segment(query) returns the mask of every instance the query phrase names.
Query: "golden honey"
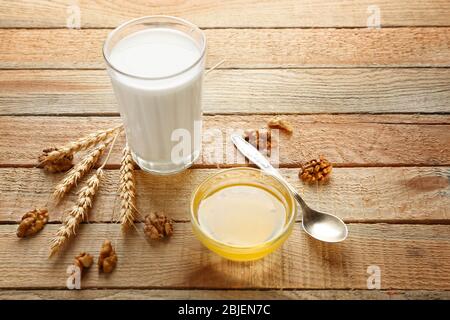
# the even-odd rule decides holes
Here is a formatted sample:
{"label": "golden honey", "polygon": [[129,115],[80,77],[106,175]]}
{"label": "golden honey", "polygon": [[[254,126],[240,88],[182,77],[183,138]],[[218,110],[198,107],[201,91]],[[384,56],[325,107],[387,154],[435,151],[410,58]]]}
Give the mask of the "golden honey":
{"label": "golden honey", "polygon": [[259,259],[271,252],[281,245],[291,233],[294,222],[296,211],[295,201],[286,186],[274,178],[257,169],[247,168],[236,168],[223,171],[210,177],[201,184],[194,193],[191,203],[191,220],[194,232],[203,244],[211,250],[228,259],[244,261]]}
{"label": "golden honey", "polygon": [[286,209],[280,199],[265,189],[256,186],[248,185],[236,185],[220,189],[201,201],[198,210],[198,219],[201,228],[213,238],[226,244],[241,246],[254,246],[267,241],[278,235],[281,232],[286,221]]}

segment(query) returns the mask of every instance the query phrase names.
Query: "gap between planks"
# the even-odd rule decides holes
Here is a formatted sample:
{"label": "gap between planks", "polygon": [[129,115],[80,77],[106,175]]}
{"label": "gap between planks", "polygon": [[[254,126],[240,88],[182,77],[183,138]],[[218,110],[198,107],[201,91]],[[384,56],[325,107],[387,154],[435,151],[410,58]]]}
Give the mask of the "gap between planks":
{"label": "gap between planks", "polygon": [[[313,67],[313,68],[306,66],[288,66],[266,67],[251,67],[247,68],[233,67],[224,67],[221,65],[214,69],[219,70],[232,70],[238,71],[253,70],[303,70],[317,69],[330,70],[336,70],[379,69],[396,69],[394,70],[403,69],[446,69],[450,68],[450,66],[429,66],[425,65],[411,66],[373,66],[369,65],[365,66],[331,66]],[[19,68],[21,67],[13,68],[1,68],[0,66],[0,71],[53,71],[57,70],[64,71],[72,71],[76,70],[81,71],[103,71],[107,69],[104,67],[87,67],[67,68],[63,67],[59,68]],[[209,70],[212,66],[210,67],[205,67],[205,71]]]}
{"label": "gap between planks", "polygon": [[351,299],[364,300],[380,299],[389,300],[430,299],[430,300],[441,299],[450,299],[450,291],[426,290],[329,290],[325,289],[313,290],[284,289],[274,290],[256,289],[258,290],[238,289],[186,289],[182,290],[178,289],[143,289],[139,288],[127,289],[101,289],[103,288],[76,290],[67,290],[67,288],[55,289],[56,288],[43,289],[41,288],[37,289],[29,288],[27,289],[0,289],[0,299],[6,300],[11,299],[17,300],[40,299],[149,299],[252,299],[260,300],[261,299],[292,299],[313,300],[320,299],[347,300]]}
{"label": "gap between planks", "polygon": [[[344,222],[348,224],[361,224],[374,225],[378,224],[389,225],[418,225],[443,226],[450,225],[450,220],[446,218],[439,219],[433,220],[429,219],[419,220],[414,220],[404,219],[400,220],[390,219],[372,219],[374,220],[366,219],[355,219],[349,218],[347,219],[343,219]],[[81,222],[79,226],[86,225],[96,224],[103,225],[116,225],[120,222],[112,221],[108,221],[93,221]],[[0,225],[18,225],[20,221],[0,221]],[[190,220],[178,220],[172,219],[172,221],[175,225],[178,224],[183,224],[190,223]],[[46,224],[51,225],[61,225],[61,222],[55,221],[51,221]],[[295,221],[296,224],[301,226],[301,218],[297,218]],[[135,222],[136,226],[140,226],[144,222],[136,220]]]}
{"label": "gap between planks", "polygon": [[[387,164],[369,163],[360,164],[356,163],[339,163],[337,164],[333,164],[333,168],[405,168],[433,168],[448,167],[449,164],[444,163],[442,164],[433,164],[421,163],[407,164],[385,163]],[[238,167],[246,167],[257,168],[257,166],[251,163],[221,164],[194,164],[187,169],[228,169]],[[0,163],[0,168],[7,169],[5,168],[29,169],[33,169],[38,168],[36,164],[27,164],[5,163]],[[284,169],[300,169],[299,164],[295,163],[296,164],[280,164],[277,168]],[[120,169],[120,164],[116,163],[117,164],[106,164],[103,168],[111,170],[116,170]],[[92,168],[98,168],[101,166],[97,164]],[[134,169],[138,171],[143,170],[138,167]]]}
{"label": "gap between planks", "polygon": [[[378,28],[369,28],[366,26],[333,26],[329,27],[317,26],[312,26],[308,27],[304,26],[281,26],[241,27],[227,27],[200,27],[201,31],[216,30],[331,30],[359,30],[376,29]],[[73,28],[69,28],[62,26],[60,27],[38,27],[34,28],[26,27],[0,27],[0,30],[26,30],[30,31],[43,30],[81,30],[85,31],[94,30],[107,31],[111,32],[118,27],[91,27]],[[378,29],[393,29],[399,28],[403,29],[408,28],[427,28],[440,29],[438,28],[447,29],[450,27],[450,22],[449,25],[439,25],[441,26],[427,25],[414,26],[408,25],[396,25],[382,26]]]}
{"label": "gap between planks", "polygon": [[[43,114],[29,113],[16,113],[0,114],[0,117],[7,117],[11,116],[16,117],[40,117],[44,116],[49,117],[107,117],[105,118],[114,117],[118,117],[121,115],[117,112],[105,113],[91,113],[87,112],[82,114],[76,113],[47,113]],[[448,112],[434,112],[430,113],[410,112],[394,112],[390,113],[386,112],[380,113],[371,112],[361,113],[356,113],[360,115],[374,115],[387,116],[391,115],[396,116],[401,115],[426,116],[431,114],[435,116],[446,116],[450,115],[450,111]],[[358,123],[394,124],[415,125],[419,124],[434,125],[448,125],[450,122],[446,121],[427,122],[419,121],[421,122],[402,123],[401,121],[397,122],[386,122],[380,121],[366,122],[362,121]],[[312,115],[310,113],[293,112],[291,113],[264,112],[266,113],[254,113],[255,115],[268,116],[287,116],[291,115],[306,116]],[[212,113],[204,112],[203,115],[210,116],[243,116],[250,114],[247,112],[222,112],[224,113],[216,112]],[[314,115],[325,116],[353,115],[356,114],[352,112],[346,113],[331,113],[323,112],[321,113],[314,113]]]}

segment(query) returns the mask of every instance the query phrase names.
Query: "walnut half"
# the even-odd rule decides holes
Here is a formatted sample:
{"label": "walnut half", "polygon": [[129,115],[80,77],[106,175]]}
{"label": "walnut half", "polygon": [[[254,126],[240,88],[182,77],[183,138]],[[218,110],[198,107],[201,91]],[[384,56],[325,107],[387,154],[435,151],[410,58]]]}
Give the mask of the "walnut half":
{"label": "walnut half", "polygon": [[52,161],[47,161],[45,160],[48,154],[52,152],[53,151],[57,151],[58,149],[59,148],[52,147],[51,148],[47,148],[43,150],[43,153],[39,156],[38,160],[41,167],[42,167],[47,171],[51,173],[64,172],[72,168],[73,164],[73,155],[67,155],[60,159]]}
{"label": "walnut half", "polygon": [[292,126],[288,121],[283,119],[279,117],[277,117],[270,119],[267,123],[268,127],[271,128],[284,130],[288,132],[289,134],[293,133],[293,129],[294,130]]}
{"label": "walnut half", "polygon": [[270,157],[273,145],[272,138],[271,130],[262,128],[260,129],[245,129],[243,138],[257,149],[262,153]]}
{"label": "walnut half", "polygon": [[48,212],[46,208],[40,209],[35,209],[26,213],[23,217],[17,229],[17,236],[20,238],[26,237],[34,234],[38,232],[43,229],[45,225],[48,221],[49,216]]}
{"label": "walnut half", "polygon": [[105,273],[111,273],[114,269],[116,267],[117,261],[118,259],[115,251],[110,241],[109,240],[105,240],[101,248],[98,261],[98,266],[99,270]]}
{"label": "walnut half", "polygon": [[299,177],[303,180],[310,183],[316,181],[320,182],[325,181],[329,179],[332,169],[332,164],[326,159],[322,155],[317,159],[313,159],[302,165],[302,169],[299,173]]}
{"label": "walnut half", "polygon": [[74,264],[76,266],[80,268],[80,272],[83,274],[84,269],[86,269],[90,267],[93,263],[93,258],[89,253],[83,252],[81,253],[75,257]]}
{"label": "walnut half", "polygon": [[145,217],[145,221],[144,232],[150,239],[155,240],[171,236],[173,233],[173,222],[162,213],[152,212]]}

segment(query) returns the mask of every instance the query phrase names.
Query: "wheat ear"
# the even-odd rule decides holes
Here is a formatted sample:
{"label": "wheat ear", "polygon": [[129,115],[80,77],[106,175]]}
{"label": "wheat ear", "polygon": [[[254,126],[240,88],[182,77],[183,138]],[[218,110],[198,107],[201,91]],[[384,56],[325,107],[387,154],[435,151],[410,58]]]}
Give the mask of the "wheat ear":
{"label": "wheat ear", "polygon": [[101,130],[90,134],[73,142],[71,142],[64,146],[56,148],[58,149],[51,152],[46,155],[40,163],[54,161],[73,154],[79,151],[85,150],[111,137],[119,131],[122,127],[122,125],[118,125],[118,126],[104,130]]}
{"label": "wheat ear", "polygon": [[128,230],[129,227],[133,225],[136,217],[136,213],[135,209],[136,205],[136,192],[134,172],[134,164],[129,147],[126,145],[123,151],[123,155],[121,163],[119,189],[119,193],[121,200],[120,221],[122,226],[122,230],[124,231]]}
{"label": "wheat ear", "polygon": [[95,174],[88,179],[85,186],[78,192],[78,199],[76,203],[69,212],[67,216],[63,220],[62,225],[58,230],[55,236],[50,243],[50,257],[59,251],[59,250],[66,242],[70,238],[75,235],[78,227],[81,222],[87,219],[88,211],[92,206],[94,198],[98,189],[99,189],[100,183],[104,173],[103,169],[109,158],[119,133],[117,133],[111,145],[107,156],[102,166],[97,169]]}
{"label": "wheat ear", "polygon": [[81,178],[93,168],[109,143],[109,142],[100,144],[96,147],[89,153],[75,166],[67,173],[65,177],[55,188],[53,195],[58,201],[62,199],[77,183]]}
{"label": "wheat ear", "polygon": [[50,256],[56,253],[69,238],[75,235],[78,227],[81,222],[87,218],[87,213],[93,202],[93,199],[99,187],[100,181],[103,175],[103,169],[99,168],[94,175],[89,178],[86,184],[80,191],[78,194],[78,198],[77,202],[65,218],[62,225],[58,230],[55,236],[51,241],[50,251],[51,250]]}

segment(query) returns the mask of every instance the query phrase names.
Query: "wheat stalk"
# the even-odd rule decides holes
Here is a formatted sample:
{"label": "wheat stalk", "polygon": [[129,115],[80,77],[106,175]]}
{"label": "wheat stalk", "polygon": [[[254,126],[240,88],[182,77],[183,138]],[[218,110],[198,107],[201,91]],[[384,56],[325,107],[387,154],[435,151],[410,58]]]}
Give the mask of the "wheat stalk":
{"label": "wheat stalk", "polygon": [[77,183],[81,178],[93,168],[109,143],[109,142],[100,144],[96,147],[88,154],[75,166],[67,173],[65,177],[55,188],[53,195],[57,200],[61,200]]}
{"label": "wheat stalk", "polygon": [[136,196],[136,192],[134,172],[134,165],[130,150],[127,144],[123,150],[123,154],[120,171],[119,193],[121,200],[120,221],[122,226],[122,230],[125,231],[131,226],[134,225],[135,218]]}
{"label": "wheat stalk", "polygon": [[205,77],[208,76],[209,73],[213,71],[221,65],[227,60],[224,59],[222,60],[209,69],[210,70],[205,71]]}
{"label": "wheat stalk", "polygon": [[71,142],[64,146],[60,147],[53,151],[49,153],[42,159],[41,163],[58,160],[66,156],[72,155],[77,152],[88,149],[93,146],[113,136],[119,129],[120,131],[123,125],[118,125],[118,126],[104,130],[97,131],[75,141]]}
{"label": "wheat stalk", "polygon": [[119,133],[117,133],[111,145],[107,156],[102,166],[97,169],[95,174],[88,179],[86,184],[78,193],[78,199],[76,203],[69,212],[67,216],[63,220],[62,226],[58,230],[55,236],[50,243],[50,256],[54,255],[65,243],[70,238],[75,235],[78,227],[81,222],[87,219],[88,210],[92,207],[93,201],[97,191],[99,189],[100,183],[104,173],[103,169],[109,158]]}

